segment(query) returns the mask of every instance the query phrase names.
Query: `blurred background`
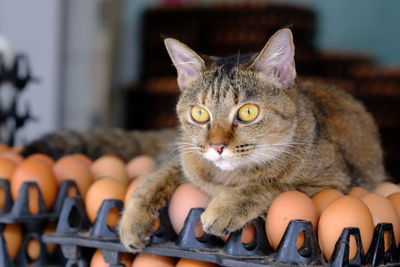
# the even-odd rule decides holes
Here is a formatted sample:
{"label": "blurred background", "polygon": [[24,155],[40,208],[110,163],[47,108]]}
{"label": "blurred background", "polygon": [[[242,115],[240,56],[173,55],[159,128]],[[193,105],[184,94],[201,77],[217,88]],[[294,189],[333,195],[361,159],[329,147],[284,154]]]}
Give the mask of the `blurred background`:
{"label": "blurred background", "polygon": [[[335,84],[350,92],[364,102],[379,124],[384,147],[387,167],[393,177],[400,178],[400,123],[397,117],[400,113],[400,40],[398,32],[400,21],[400,2],[396,0],[387,0],[383,3],[375,0],[331,1],[309,0],[276,1],[168,0],[72,0],[66,1],[42,0],[30,1],[0,0],[0,36],[8,40],[16,54],[25,54],[28,58],[32,75],[38,78],[38,82],[31,81],[19,92],[16,112],[27,118],[17,133],[15,143],[21,144],[49,132],[66,129],[83,130],[96,127],[117,127],[129,129],[142,129],[172,127],[177,124],[174,108],[179,92],[175,79],[176,73],[162,44],[161,35],[175,37],[186,43],[198,52],[214,55],[224,55],[257,51],[261,49],[273,32],[290,24],[294,33],[296,48],[296,62],[298,73],[302,76]],[[0,80],[0,91],[6,82]]]}

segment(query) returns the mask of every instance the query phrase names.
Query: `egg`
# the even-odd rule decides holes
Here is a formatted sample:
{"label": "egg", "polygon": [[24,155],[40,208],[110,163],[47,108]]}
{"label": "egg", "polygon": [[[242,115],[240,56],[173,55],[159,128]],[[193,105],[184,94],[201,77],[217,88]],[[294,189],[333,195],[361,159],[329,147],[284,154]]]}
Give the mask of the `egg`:
{"label": "egg", "polygon": [[395,208],[400,218],[400,192],[397,192],[392,194],[387,197],[389,201],[390,201]]}
{"label": "egg", "polygon": [[74,153],[76,154],[72,154],[70,155],[76,158],[81,162],[87,166],[90,167],[92,165],[93,161],[92,159],[85,155],[80,153]]}
{"label": "egg", "polygon": [[11,259],[15,259],[22,243],[23,237],[22,229],[20,225],[18,224],[6,224],[2,234],[5,240],[6,246],[6,248]]}
{"label": "egg", "polygon": [[[307,220],[311,222],[314,229],[316,229],[318,218],[318,212],[312,200],[304,193],[297,191],[288,191],[279,195],[272,201],[266,217],[266,230],[267,238],[272,247],[276,250],[290,221],[296,219]],[[298,240],[298,248],[302,244],[302,240]]]}
{"label": "egg", "polygon": [[[245,244],[249,244],[250,243],[254,240],[256,231],[253,225],[249,223],[244,226],[242,231],[241,242]],[[198,231],[199,232],[195,234],[196,237],[200,237],[204,233],[201,226],[199,230],[196,226],[195,231],[195,232]],[[221,240],[225,242],[228,240],[231,234],[232,233],[228,233],[220,237]],[[201,231],[201,232],[199,231],[200,229]]]}
{"label": "egg", "polygon": [[0,153],[4,152],[10,149],[8,145],[3,143],[0,143]]}
{"label": "egg", "polygon": [[181,258],[177,263],[175,266],[178,267],[215,267],[220,266],[214,263],[207,262],[195,260],[193,259]]}
{"label": "egg", "polygon": [[[90,267],[106,267],[110,266],[110,264],[106,262],[102,254],[102,250],[101,249],[97,249],[93,255],[90,262]],[[132,265],[133,261],[133,254],[127,253],[122,253],[120,263],[126,265],[124,266],[129,267]]]}
{"label": "egg", "polygon": [[126,206],[131,198],[133,193],[134,192],[141,181],[144,180],[145,176],[138,176],[132,181],[131,182],[128,187],[125,196],[124,201],[124,205]]}
{"label": "egg", "polygon": [[[178,235],[182,229],[184,225],[185,220],[188,215],[191,208],[206,208],[210,202],[210,198],[201,191],[201,190],[189,183],[184,183],[177,188],[173,194],[170,200],[168,207],[168,211],[171,223],[174,230]],[[200,228],[197,235],[202,235],[201,224],[196,228]]]}
{"label": "egg", "polygon": [[242,233],[242,237],[241,238],[242,243],[247,244],[251,243],[254,240],[256,232],[254,226],[251,224],[247,224],[243,229]]}
{"label": "egg", "polygon": [[[87,214],[89,218],[92,223],[95,221],[97,213],[102,204],[105,199],[118,199],[123,201],[125,196],[126,190],[126,186],[122,183],[115,179],[109,178],[105,178],[96,181],[90,186],[87,192],[85,199],[86,208]],[[112,210],[108,221],[108,225],[112,226],[116,224],[119,218],[119,213]]]}
{"label": "egg", "polygon": [[53,166],[55,162],[51,157],[45,154],[40,153],[36,153],[34,154],[33,154],[27,157],[26,159],[31,159],[40,160],[46,163],[50,166]]}
{"label": "egg", "polygon": [[155,169],[156,165],[155,159],[151,157],[146,155],[143,155],[135,157],[128,162],[126,166],[126,169],[129,176],[131,178],[138,176],[145,176],[149,174]]}
{"label": "egg", "polygon": [[379,223],[387,222],[393,224],[394,235],[397,246],[400,241],[400,219],[395,208],[390,201],[386,198],[384,196],[372,193],[370,193],[365,195],[360,198],[367,206],[371,212],[373,221],[375,226]]}
{"label": "egg", "polygon": [[334,200],[342,196],[344,194],[337,190],[332,188],[328,188],[321,191],[316,194],[312,197],[312,200],[316,208],[318,213],[318,217],[320,216],[323,211],[328,205],[330,203]]}
{"label": "egg", "polygon": [[[56,232],[57,224],[57,222],[49,221],[46,225],[43,231],[43,235],[52,234]],[[53,243],[46,243],[46,247],[47,251],[48,254],[52,254],[54,252],[58,245]]]}
{"label": "egg", "polygon": [[34,261],[38,260],[40,256],[42,247],[41,248],[41,244],[39,240],[35,238],[31,238],[28,242],[26,246],[26,252],[29,257]]}
{"label": "egg", "polygon": [[[57,195],[57,191],[58,187],[56,179],[51,167],[47,164],[38,160],[31,160],[27,159],[20,163],[15,170],[10,181],[10,187],[13,199],[16,200],[18,197],[20,187],[24,182],[29,181],[35,181],[40,189],[47,209],[51,208],[55,200]],[[32,188],[28,191],[34,192],[37,190],[31,190]],[[30,200],[30,204],[34,201]]]}
{"label": "egg", "polygon": [[1,158],[0,156],[0,178],[10,180],[15,169],[17,165],[15,162],[7,158]]}
{"label": "egg", "polygon": [[132,267],[174,267],[176,262],[175,258],[170,257],[166,256],[158,255],[143,253],[139,253],[135,258],[133,262]]}
{"label": "egg", "polygon": [[0,187],[0,211],[5,211],[2,209],[4,209],[6,202],[7,194],[3,187]]}
{"label": "egg", "polygon": [[349,190],[348,195],[350,195],[356,197],[360,197],[364,195],[370,193],[367,190],[361,187],[357,186],[354,186]]}
{"label": "egg", "polygon": [[398,192],[400,192],[400,187],[397,185],[393,183],[388,182],[384,182],[380,184],[377,187],[372,190],[372,192],[383,196],[386,197],[393,193]]}
{"label": "egg", "polygon": [[15,146],[9,149],[9,150],[17,153],[20,154],[24,151],[24,146],[20,145],[21,146]]}
{"label": "egg", "polygon": [[[321,250],[327,262],[331,258],[335,245],[345,227],[357,227],[359,228],[364,251],[368,250],[371,244],[374,230],[373,220],[370,212],[367,206],[358,198],[349,195],[333,200],[322,213],[319,219],[318,228],[318,239]],[[350,237],[350,250],[349,254],[350,258],[355,257],[357,250],[357,246],[354,238]]]}
{"label": "egg", "polygon": [[88,190],[94,179],[93,178],[89,167],[74,156],[65,156],[61,158],[54,164],[53,169],[57,179],[58,183],[60,183],[65,180],[74,180],[83,198],[85,197]]}
{"label": "egg", "polygon": [[126,167],[124,161],[120,158],[116,156],[112,155],[105,155],[95,160],[91,166],[91,170],[93,175],[95,179],[112,178],[117,180],[126,185],[129,183],[128,175],[126,171]]}
{"label": "egg", "polygon": [[22,156],[18,153],[12,150],[8,150],[0,154],[0,158],[7,158],[13,161],[17,164],[21,163],[24,160]]}

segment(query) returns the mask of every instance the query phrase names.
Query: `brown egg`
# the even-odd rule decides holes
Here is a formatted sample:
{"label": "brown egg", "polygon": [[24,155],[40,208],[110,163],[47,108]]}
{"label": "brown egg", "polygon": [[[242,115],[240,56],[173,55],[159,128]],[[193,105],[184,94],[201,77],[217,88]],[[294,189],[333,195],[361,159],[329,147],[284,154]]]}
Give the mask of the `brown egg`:
{"label": "brown egg", "polygon": [[[168,210],[171,223],[176,233],[179,234],[182,229],[184,225],[185,220],[188,215],[191,208],[206,208],[210,201],[210,199],[199,189],[189,183],[186,183],[181,185],[176,189],[171,198],[169,203]],[[201,237],[201,225],[199,231]]]}
{"label": "brown egg", "polygon": [[128,175],[126,171],[126,167],[124,161],[120,158],[116,156],[112,155],[105,155],[94,161],[91,166],[91,170],[93,175],[96,180],[104,178],[112,178],[117,180],[126,185],[129,183]]}
{"label": "brown egg", "polygon": [[319,192],[312,197],[313,202],[316,208],[318,213],[318,217],[322,214],[323,210],[334,200],[344,195],[342,193],[336,189],[330,188],[329,189],[325,189]]}
{"label": "brown egg", "polygon": [[90,167],[92,165],[93,161],[91,158],[83,154],[78,153],[72,154],[70,155],[76,158],[87,166]]}
{"label": "brown egg", "polygon": [[23,237],[22,229],[20,225],[18,224],[6,224],[2,234],[5,240],[7,250],[9,255],[11,259],[15,259],[22,243]]}
{"label": "brown egg", "polygon": [[390,201],[386,198],[384,196],[372,193],[370,193],[365,195],[360,198],[368,207],[372,215],[373,220],[375,227],[379,223],[387,222],[393,224],[394,235],[396,241],[396,245],[398,245],[400,241],[400,219],[395,208]]}
{"label": "brown egg", "polygon": [[387,197],[388,199],[392,204],[395,208],[400,218],[400,192],[399,192],[391,194]]}
{"label": "brown egg", "polygon": [[247,224],[243,229],[242,233],[242,237],[241,239],[242,243],[247,244],[251,243],[254,240],[255,236],[255,229],[253,225],[251,224]]}
{"label": "brown egg", "polygon": [[177,263],[175,266],[178,267],[215,267],[220,266],[214,263],[206,262],[190,259],[185,258],[181,258]]}
{"label": "brown egg", "polygon": [[[14,200],[16,200],[18,197],[20,187],[24,182],[29,181],[35,181],[40,189],[47,209],[51,208],[55,200],[57,195],[57,191],[58,187],[57,182],[51,167],[47,164],[38,160],[25,160],[18,165],[13,174],[10,182],[11,192]],[[36,190],[30,190],[30,192],[36,192]],[[33,203],[32,198],[29,202]]]}
{"label": "brown egg", "polygon": [[[269,242],[275,250],[279,244],[290,221],[296,219],[309,220],[312,224],[314,229],[316,229],[318,218],[318,212],[312,200],[304,193],[297,191],[287,191],[276,197],[271,204],[266,217],[266,232]],[[303,241],[299,241],[299,248]]]}
{"label": "brown egg", "polygon": [[[92,223],[95,221],[97,213],[102,204],[104,199],[118,199],[123,201],[125,196],[126,190],[126,186],[117,180],[110,178],[105,178],[96,181],[90,186],[85,198],[86,208],[87,213],[89,218]],[[114,220],[108,222],[109,225],[116,225],[115,214],[110,216],[110,221],[112,217]],[[119,214],[117,219],[119,219]]]}
{"label": "brown egg", "polygon": [[10,149],[10,150],[19,154],[21,154],[24,150],[24,146],[20,145],[22,146],[15,146],[11,148]]}
{"label": "brown egg", "polygon": [[[43,231],[43,235],[52,234],[56,232],[57,224],[57,222],[54,222],[50,221],[49,223],[48,221]],[[53,243],[46,243],[46,247],[47,251],[48,254],[52,254],[54,252],[58,245]]]}
{"label": "brown egg", "polygon": [[4,152],[10,149],[8,145],[3,143],[0,143],[0,153]]}
{"label": "brown egg", "polygon": [[[101,249],[97,249],[93,255],[90,263],[90,267],[108,267],[110,264],[106,262],[102,254],[102,250]],[[127,253],[122,253],[120,262],[126,266],[127,267],[131,266],[133,262],[133,258],[134,258],[133,254]]]}
{"label": "brown egg", "polygon": [[15,169],[17,165],[15,162],[7,158],[1,158],[0,156],[0,178],[10,180]]}
{"label": "brown egg", "polygon": [[[0,158],[0,179],[5,179],[10,180],[15,169],[17,165],[12,161],[10,159],[4,158]],[[6,192],[3,187],[0,187],[0,210],[3,210],[6,200]]]}
{"label": "brown egg", "polygon": [[37,154],[33,154],[27,157],[26,159],[31,159],[40,160],[46,163],[51,167],[54,165],[55,161],[49,156],[45,154],[39,153],[35,153]]}
{"label": "brown egg", "polygon": [[393,183],[387,182],[386,182],[379,184],[377,187],[372,190],[372,193],[375,193],[383,196],[386,197],[393,193],[398,192],[400,192],[400,187],[397,185]]}
{"label": "brown egg", "polygon": [[24,160],[22,156],[18,153],[14,151],[10,150],[8,151],[6,151],[0,154],[0,158],[7,158],[11,160],[17,164],[21,163]]}
{"label": "brown egg", "polygon": [[145,176],[138,176],[130,183],[127,189],[124,200],[124,205],[126,206],[131,198],[133,193],[134,192],[141,181],[144,180]]}
{"label": "brown egg", "polygon": [[[246,224],[243,229],[241,239],[242,243],[247,244],[251,243],[254,239],[255,235],[255,229],[253,225],[251,224]],[[224,242],[227,242],[228,238],[229,239],[231,232],[220,237]],[[201,237],[204,232],[203,232],[201,227],[200,226],[201,232],[201,234],[196,234],[196,237]],[[199,229],[195,228],[195,230],[199,231]]]}
{"label": "brown egg", "polygon": [[83,163],[76,157],[71,155],[69,156],[65,156],[61,158],[54,164],[53,169],[57,179],[58,183],[60,183],[65,180],[74,180],[83,198],[85,197],[88,189],[93,182],[93,178],[89,167]]}
{"label": "brown egg", "polygon": [[171,257],[166,256],[158,255],[143,253],[139,253],[135,258],[133,262],[132,267],[174,267],[175,265],[176,259]]}
{"label": "brown egg", "polygon": [[34,261],[38,260],[39,256],[40,258],[41,250],[41,245],[39,240],[34,238],[31,238],[28,242],[26,246],[26,252],[29,257]]}
{"label": "brown egg", "polygon": [[361,187],[357,186],[354,186],[349,190],[348,195],[350,195],[355,197],[359,197],[358,198],[364,195],[370,193],[367,190]]}
{"label": "brown egg", "polygon": [[145,176],[149,174],[155,169],[156,165],[155,159],[151,157],[146,155],[141,155],[143,156],[138,156],[132,159],[127,163],[126,168],[128,174],[130,178],[133,178],[137,176]]}
{"label": "brown egg", "polygon": [[[343,196],[331,202],[322,213],[319,220],[318,229],[318,238],[320,247],[326,260],[330,259],[334,249],[334,247],[344,228],[349,227],[359,227],[364,251],[368,250],[372,241],[374,226],[371,214],[367,206],[358,198],[351,196]],[[350,238],[350,251],[349,253],[350,259],[356,255],[357,247],[354,238]]]}

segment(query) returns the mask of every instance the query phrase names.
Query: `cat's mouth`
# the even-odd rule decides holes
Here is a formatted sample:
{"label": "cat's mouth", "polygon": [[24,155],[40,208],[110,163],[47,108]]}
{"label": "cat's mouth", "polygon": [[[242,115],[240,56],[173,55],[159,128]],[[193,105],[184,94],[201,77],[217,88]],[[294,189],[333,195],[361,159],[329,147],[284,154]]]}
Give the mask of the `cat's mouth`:
{"label": "cat's mouth", "polygon": [[239,164],[237,163],[233,154],[229,149],[225,149],[221,154],[217,153],[214,149],[210,148],[210,150],[209,148],[205,154],[204,152],[204,157],[209,160],[213,162],[216,166],[222,170],[230,171],[231,170],[235,169]]}
{"label": "cat's mouth", "polygon": [[203,154],[205,158],[209,160],[217,167],[222,170],[227,171],[231,171],[241,166],[252,166],[266,163],[274,160],[280,157],[281,154],[285,154],[290,153],[285,151],[285,147],[278,146],[276,149],[275,145],[269,145],[266,144],[262,145],[258,145],[254,147],[246,153],[235,153],[228,149],[224,149],[222,153],[218,153],[214,148],[210,148]]}

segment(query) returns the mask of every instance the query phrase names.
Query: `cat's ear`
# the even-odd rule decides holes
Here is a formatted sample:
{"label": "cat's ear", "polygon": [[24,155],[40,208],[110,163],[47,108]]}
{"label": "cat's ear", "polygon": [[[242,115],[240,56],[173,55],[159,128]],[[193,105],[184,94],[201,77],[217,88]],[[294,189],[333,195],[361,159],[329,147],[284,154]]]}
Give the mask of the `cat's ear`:
{"label": "cat's ear", "polygon": [[205,64],[204,60],[194,51],[184,44],[175,39],[171,38],[166,38],[164,41],[166,48],[173,63],[177,70],[178,76],[178,83],[180,88],[183,89],[187,88],[193,79],[197,77],[204,68]]}
{"label": "cat's ear", "polygon": [[294,59],[294,47],[292,31],[286,28],[276,32],[269,40],[263,49],[255,58],[250,67],[254,71],[259,72],[274,79],[284,88],[288,88],[294,81],[296,77],[296,71]]}

